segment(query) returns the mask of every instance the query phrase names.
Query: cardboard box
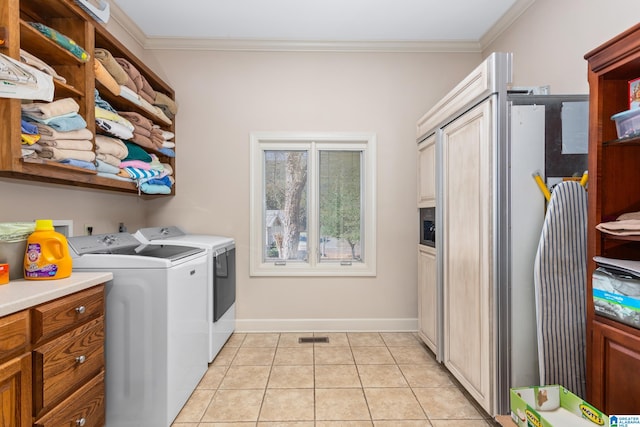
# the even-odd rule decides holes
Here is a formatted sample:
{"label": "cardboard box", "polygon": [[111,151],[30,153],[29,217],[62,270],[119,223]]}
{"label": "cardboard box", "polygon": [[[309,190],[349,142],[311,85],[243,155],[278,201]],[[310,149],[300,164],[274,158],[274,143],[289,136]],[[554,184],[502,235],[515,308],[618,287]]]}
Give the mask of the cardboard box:
{"label": "cardboard box", "polygon": [[510,392],[510,404],[512,420],[520,427],[565,427],[569,426],[577,427],[609,426],[609,418],[600,411],[579,397],[560,385],[550,385],[548,386],[540,386],[516,388],[512,388]]}

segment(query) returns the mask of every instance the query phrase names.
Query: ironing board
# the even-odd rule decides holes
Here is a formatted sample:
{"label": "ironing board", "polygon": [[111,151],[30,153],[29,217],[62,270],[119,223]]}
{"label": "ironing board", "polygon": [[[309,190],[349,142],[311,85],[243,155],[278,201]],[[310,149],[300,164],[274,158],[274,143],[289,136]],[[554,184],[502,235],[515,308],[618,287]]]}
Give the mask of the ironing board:
{"label": "ironing board", "polygon": [[587,193],[580,183],[572,181],[559,183],[554,189],[548,205],[534,266],[534,273],[540,378],[541,385],[561,384],[581,397],[585,398],[585,367],[586,363],[585,330],[586,311],[585,306]]}

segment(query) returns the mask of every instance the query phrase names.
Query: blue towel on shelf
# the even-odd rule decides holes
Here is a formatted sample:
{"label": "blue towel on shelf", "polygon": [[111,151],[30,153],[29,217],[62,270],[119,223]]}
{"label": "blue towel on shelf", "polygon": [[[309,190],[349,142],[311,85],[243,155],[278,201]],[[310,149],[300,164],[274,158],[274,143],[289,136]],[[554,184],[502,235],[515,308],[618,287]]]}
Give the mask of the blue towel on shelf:
{"label": "blue towel on shelf", "polygon": [[77,130],[88,127],[85,121],[78,113],[72,113],[54,117],[47,119],[40,119],[23,114],[23,119],[32,122],[36,122],[45,124],[53,128],[58,131],[63,132]]}
{"label": "blue towel on shelf", "polygon": [[172,185],[171,178],[170,180],[169,176],[165,176],[161,178],[152,178],[147,180],[146,183],[153,185],[163,185],[169,187],[173,186]]}
{"label": "blue towel on shelf", "polygon": [[62,164],[67,164],[71,166],[79,167],[90,170],[96,170],[96,166],[94,163],[81,160],[73,159],[65,159],[63,160],[57,161]]}
{"label": "blue towel on shelf", "polygon": [[166,148],[164,147],[157,150],[158,151],[168,157],[175,157],[175,151],[169,148]]}
{"label": "blue towel on shelf", "polygon": [[99,172],[106,173],[117,174],[120,172],[120,168],[105,162],[102,160],[98,159],[96,160],[97,166],[97,171]]}
{"label": "blue towel on shelf", "polygon": [[171,190],[169,186],[163,185],[158,185],[150,184],[147,182],[145,182],[140,184],[140,189],[143,193],[148,194],[170,194]]}
{"label": "blue towel on shelf", "polygon": [[97,89],[94,89],[94,98],[95,106],[99,107],[103,109],[117,114],[117,111],[106,101],[102,99]]}
{"label": "blue towel on shelf", "polygon": [[35,135],[39,134],[38,127],[34,124],[22,119],[21,122],[21,132],[26,134]]}

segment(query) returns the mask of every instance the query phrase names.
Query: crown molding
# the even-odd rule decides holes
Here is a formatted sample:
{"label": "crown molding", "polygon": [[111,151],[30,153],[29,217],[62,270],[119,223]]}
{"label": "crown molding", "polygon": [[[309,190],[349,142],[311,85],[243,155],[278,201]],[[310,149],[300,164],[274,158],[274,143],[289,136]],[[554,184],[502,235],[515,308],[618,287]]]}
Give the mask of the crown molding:
{"label": "crown molding", "polygon": [[492,43],[517,20],[536,0],[518,0],[498,21],[495,25],[490,28],[479,40],[479,44],[483,51]]}
{"label": "crown molding", "polygon": [[114,2],[110,2],[110,16],[112,20],[135,40],[141,47],[146,48],[145,45],[147,41],[147,36],[133,20]]}
{"label": "crown molding", "polygon": [[403,41],[341,41],[287,40],[241,39],[216,39],[148,37],[144,45],[146,49],[191,50],[231,51],[279,51],[302,52],[391,52],[402,53],[425,52],[449,52],[478,53],[482,51],[479,43],[474,41],[449,41],[427,42]]}
{"label": "crown molding", "polygon": [[518,0],[479,41],[470,40],[458,41],[341,41],[289,40],[239,39],[162,37],[147,36],[133,20],[125,14],[115,2],[110,3],[111,18],[143,48],[150,50],[252,51],[326,52],[385,52],[408,53],[480,53],[485,49],[507,29],[533,4],[536,0]]}

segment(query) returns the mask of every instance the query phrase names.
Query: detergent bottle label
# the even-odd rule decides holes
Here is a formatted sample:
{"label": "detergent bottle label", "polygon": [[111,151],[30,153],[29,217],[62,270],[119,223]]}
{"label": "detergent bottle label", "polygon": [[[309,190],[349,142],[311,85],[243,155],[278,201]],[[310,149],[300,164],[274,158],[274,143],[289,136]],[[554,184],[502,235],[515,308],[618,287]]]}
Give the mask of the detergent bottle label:
{"label": "detergent bottle label", "polygon": [[42,246],[38,243],[29,243],[27,249],[27,265],[25,269],[25,278],[39,278],[52,277],[56,275],[58,268],[57,264],[47,264],[47,260],[42,255]]}

